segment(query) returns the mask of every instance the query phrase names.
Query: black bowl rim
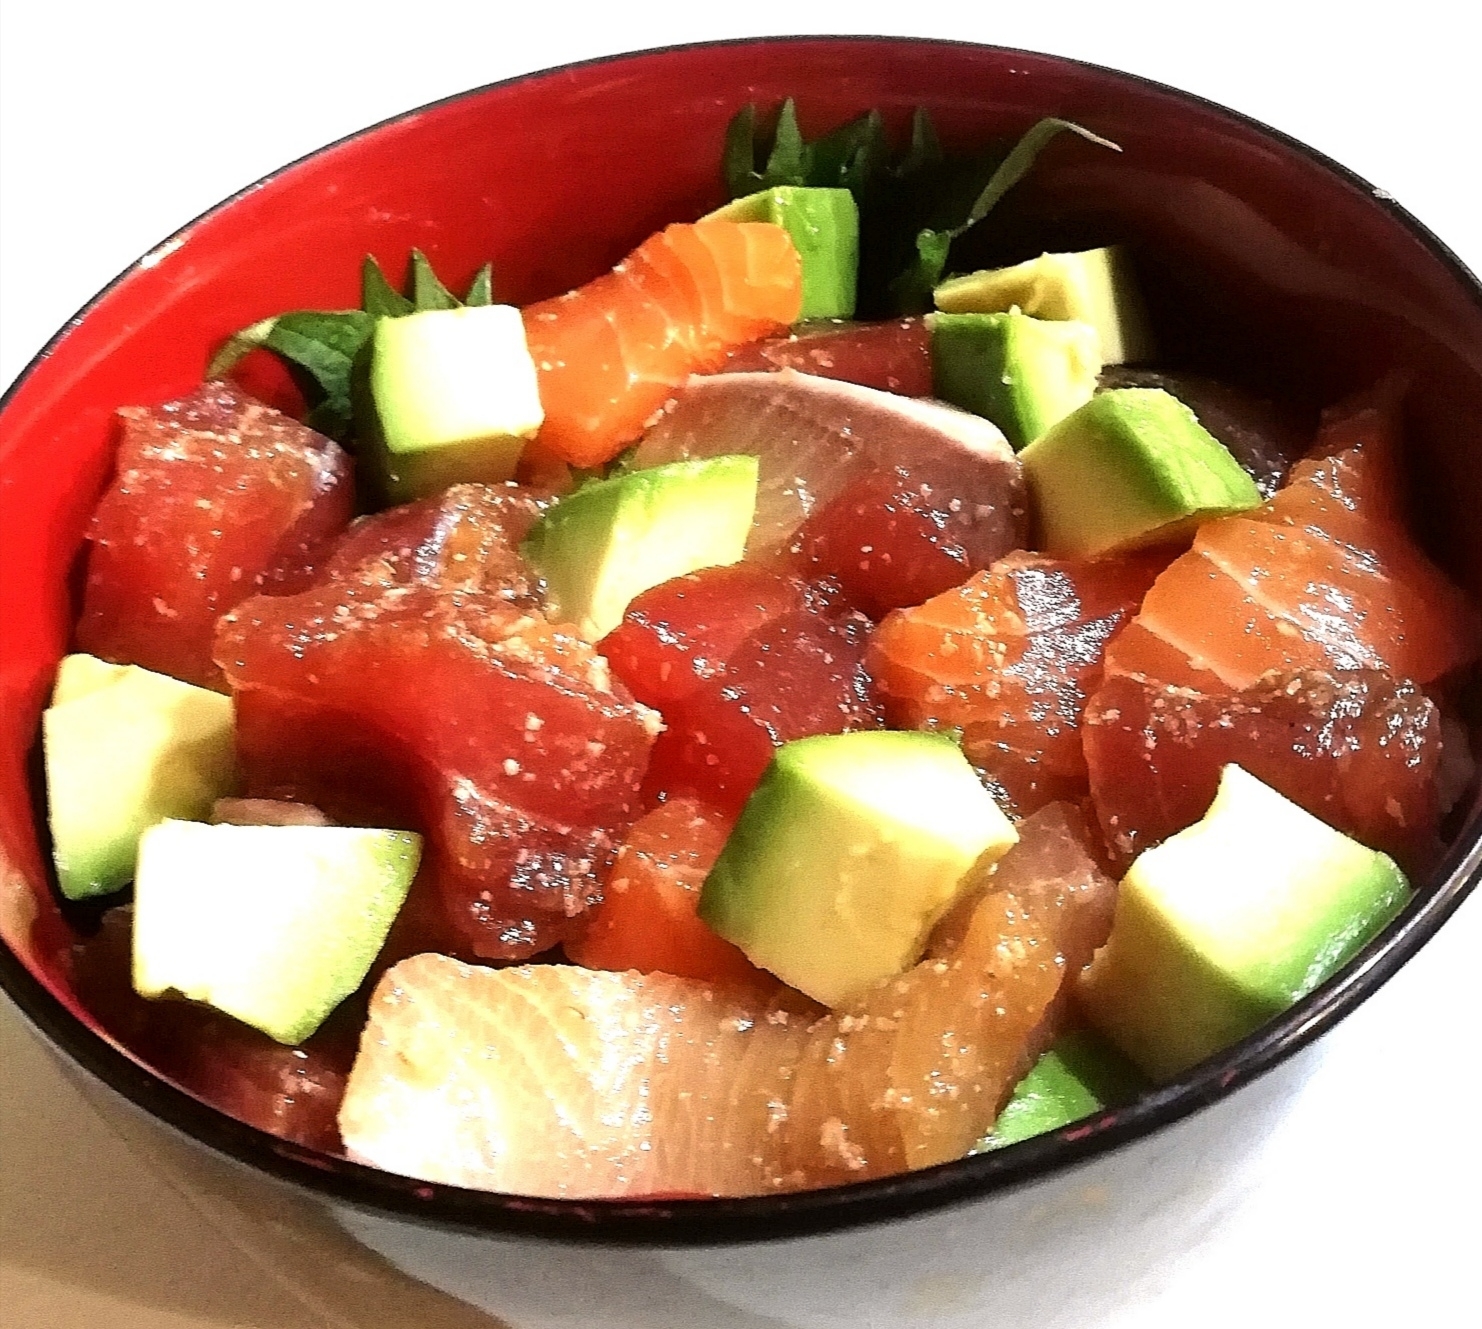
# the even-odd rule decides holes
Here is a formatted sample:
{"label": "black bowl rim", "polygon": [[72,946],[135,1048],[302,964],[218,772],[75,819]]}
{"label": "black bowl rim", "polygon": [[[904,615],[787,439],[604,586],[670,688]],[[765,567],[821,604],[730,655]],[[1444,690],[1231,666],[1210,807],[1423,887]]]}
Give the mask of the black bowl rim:
{"label": "black bowl rim", "polygon": [[[42,1035],[74,1063],[150,1116],[239,1164],[370,1214],[394,1215],[453,1230],[590,1244],[659,1247],[760,1243],[837,1231],[947,1209],[1060,1174],[1216,1103],[1296,1054],[1374,993],[1435,933],[1482,878],[1482,809],[1479,804],[1438,868],[1435,889],[1417,896],[1344,970],[1253,1034],[1131,1105],[1005,1148],[878,1180],[800,1192],[743,1198],[648,1201],[541,1199],[424,1182],[306,1149],[238,1121],[167,1081],[74,1017],[7,945],[0,945],[0,987]],[[586,68],[712,48],[841,43],[923,46],[1026,56],[1157,92],[1218,115],[1305,157],[1320,169],[1367,194],[1442,263],[1482,310],[1482,284],[1450,248],[1384,191],[1301,141],[1226,106],[1153,79],[1069,57],[969,41],[874,35],[793,34],[687,43],[622,52],[529,72],[449,95],[353,132],[287,163],[206,210],[145,254],[158,253],[201,223],[302,163],[434,109],[493,91]],[[74,327],[138,267],[143,259],[129,265],[85,304],[35,356],[0,398],[0,412]]]}

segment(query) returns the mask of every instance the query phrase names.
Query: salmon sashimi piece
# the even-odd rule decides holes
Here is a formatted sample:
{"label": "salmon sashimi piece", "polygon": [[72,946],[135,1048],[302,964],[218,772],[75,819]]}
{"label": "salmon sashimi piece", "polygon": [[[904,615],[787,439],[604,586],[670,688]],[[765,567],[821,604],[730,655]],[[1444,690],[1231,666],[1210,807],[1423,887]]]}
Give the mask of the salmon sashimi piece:
{"label": "salmon sashimi piece", "polygon": [[692,378],[644,436],[634,454],[634,464],[647,467],[685,459],[741,453],[758,457],[760,464],[756,516],[748,546],[749,557],[765,557],[785,550],[804,520],[865,476],[901,470],[940,496],[935,508],[974,572],[1027,542],[1027,499],[1019,461],[997,428],[984,419],[934,401],[907,398],[850,383],[784,369],[774,373],[727,373]]}
{"label": "salmon sashimi piece", "polygon": [[442,956],[420,955],[389,970],[378,987],[338,1120],[350,1156],[403,1175],[509,1193],[562,1197],[765,1194],[876,1177],[961,1157],[987,1131],[1028,1061],[1028,1048],[1062,986],[1067,967],[1054,942],[1054,919],[1002,892],[982,899],[952,955],[929,959],[836,1012],[765,1003],[743,992],[674,977],[543,965],[481,970]]}
{"label": "salmon sashimi piece", "polygon": [[671,798],[634,823],[605,882],[603,900],[592,912],[585,932],[564,945],[570,960],[587,968],[619,971],[658,972],[717,984],[748,985],[767,992],[778,986],[775,977],[755,967],[737,947],[717,935],[697,914],[700,891],[729,834],[731,818],[694,798]]}
{"label": "salmon sashimi piece", "polygon": [[1012,813],[1023,817],[1052,800],[1084,797],[1088,787],[1079,731],[1081,709],[1101,678],[1101,656],[1109,639],[1130,619],[1169,555],[1153,551],[1094,560],[1060,560],[1018,552],[919,607],[889,614],[871,637],[865,664],[890,723],[898,727],[961,729],[965,751]]}
{"label": "salmon sashimi piece", "polygon": [[650,238],[612,271],[578,289],[528,307],[523,313],[527,342],[535,364],[545,418],[537,439],[542,449],[576,466],[591,467],[609,460],[634,439],[690,373],[718,369],[730,348],[760,338],[794,321],[801,306],[801,261],[786,229],[771,223],[704,222],[672,225]]}
{"label": "salmon sashimi piece", "polygon": [[251,595],[299,590],[312,576],[315,563],[352,517],[354,494],[351,459],[335,443],[224,383],[213,382],[161,407],[124,407],[115,478],[98,505],[89,533],[90,548],[84,604],[77,628],[78,648],[114,662],[135,664],[203,686],[223,688],[222,675],[210,656],[216,618]]}
{"label": "salmon sashimi piece", "polygon": [[1397,440],[1388,414],[1364,404],[1327,414],[1313,455],[1295,466],[1289,483],[1256,511],[1204,524],[1187,554],[1176,560],[1151,588],[1134,625],[1186,658],[1186,665],[1153,662],[1155,652],[1141,632],[1128,631],[1107,652],[1107,674],[1141,674],[1170,682],[1203,684],[1197,675],[1212,672],[1226,688],[1247,689],[1269,671],[1375,668],[1428,686],[1474,661],[1482,651],[1482,619],[1461,590],[1417,548],[1406,531],[1398,489]]}
{"label": "salmon sashimi piece", "polygon": [[1440,811],[1436,782],[1441,754],[1441,721],[1436,707],[1414,683],[1364,669],[1333,674],[1315,671],[1266,675],[1250,688],[1209,693],[1126,675],[1108,678],[1087,705],[1082,731],[1093,796],[1108,846],[1122,863],[1202,818],[1215,795],[1223,766],[1234,762],[1333,827],[1371,847],[1386,851],[1413,872],[1434,851]]}

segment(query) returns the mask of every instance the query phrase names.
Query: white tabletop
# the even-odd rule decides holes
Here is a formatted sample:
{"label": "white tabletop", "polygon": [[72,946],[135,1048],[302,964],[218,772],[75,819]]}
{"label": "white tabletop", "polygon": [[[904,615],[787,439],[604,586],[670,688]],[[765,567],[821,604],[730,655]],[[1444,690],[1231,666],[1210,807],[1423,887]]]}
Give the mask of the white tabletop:
{"label": "white tabletop", "polygon": [[[1482,270],[1482,197],[1475,36],[1456,27],[1469,5],[1415,0],[1366,20],[1363,6],[1257,0],[1222,8],[1171,0],[1015,5],[789,3],[786,23],[760,23],[757,6],[605,5],[579,13],[571,7],[421,1],[405,6],[265,0],[249,5],[0,0],[0,385],[8,384],[57,328],[104,283],[182,223],[258,176],[349,131],[438,97],[526,70],[626,49],[765,32],[870,32],[970,39],[1041,50],[1119,67],[1191,90],[1277,126],[1341,161],[1406,205],[1475,270]],[[1414,963],[1330,1038],[1322,1067],[1282,1127],[1231,1220],[1210,1234],[1192,1234],[1189,1256],[1159,1285],[1141,1288],[1113,1329],[1185,1326],[1426,1324],[1431,1329],[1476,1323],[1482,1136],[1476,1033],[1482,1010],[1471,962],[1482,947],[1482,901],[1472,899]],[[17,1148],[0,1148],[6,1226],[0,1308],[25,1291],[29,1327],[96,1323],[94,1273],[72,1285],[65,1254],[45,1262],[46,1282],[28,1282],[38,1262],[14,1263],[12,1239],[41,1195]],[[259,1299],[195,1317],[164,1262],[128,1273],[129,1325],[283,1324]],[[130,1205],[127,1180],[91,1222],[127,1213],[143,1248],[167,1249],[178,1214]],[[81,1146],[103,1168],[119,1145],[100,1133]],[[33,1124],[44,1152],[74,1145]],[[64,1224],[42,1225],[60,1243],[83,1235]],[[47,1093],[66,1092],[39,1062]],[[244,1275],[222,1264],[223,1290]]]}

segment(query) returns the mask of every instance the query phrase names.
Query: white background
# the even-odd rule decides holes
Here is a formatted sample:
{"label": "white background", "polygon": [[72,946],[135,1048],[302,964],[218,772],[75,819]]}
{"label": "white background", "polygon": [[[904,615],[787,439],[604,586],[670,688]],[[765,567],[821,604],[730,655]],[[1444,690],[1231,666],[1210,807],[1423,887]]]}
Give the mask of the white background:
{"label": "white background", "polygon": [[[1474,270],[1482,270],[1482,118],[1475,0],[1416,0],[1388,7],[1251,0],[1228,5],[1148,0],[876,4],[612,5],[410,3],[125,3],[0,0],[0,385],[8,385],[56,329],[103,284],[185,221],[268,170],[366,124],[455,91],[554,63],[647,46],[759,33],[870,32],[971,39],[1042,50],[1126,69],[1202,94],[1279,127],[1339,160],[1405,204]],[[1477,1324],[1481,1317],[1482,1074],[1477,1070],[1482,901],[1472,900],[1421,958],[1329,1040],[1325,1064],[1292,1114],[1231,1226],[1196,1247],[1172,1276],[1130,1307],[1115,1329],[1185,1326],[1425,1324],[1430,1329]]]}

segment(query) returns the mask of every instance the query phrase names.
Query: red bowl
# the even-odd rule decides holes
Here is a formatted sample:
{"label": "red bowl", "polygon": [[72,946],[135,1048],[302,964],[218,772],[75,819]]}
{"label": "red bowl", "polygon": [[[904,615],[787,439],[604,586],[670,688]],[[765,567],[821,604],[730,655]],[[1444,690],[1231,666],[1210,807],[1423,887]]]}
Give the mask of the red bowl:
{"label": "red bowl", "polygon": [[903,1215],[989,1195],[1129,1143],[1222,1098],[1290,1056],[1361,1002],[1433,934],[1482,872],[1482,800],[1456,817],[1448,855],[1402,916],[1340,975],[1255,1035],[1134,1106],[1011,1148],[886,1180],[780,1197],[663,1203],[536,1201],[415,1182],[287,1144],[217,1112],[151,1072],[101,1032],[70,990],[65,954],[72,935],[51,890],[38,836],[32,760],[40,710],[74,618],[71,577],[88,517],[110,467],[115,407],[179,396],[199,380],[210,351],[231,331],[286,308],[354,306],[360,256],[373,251],[394,271],[416,245],[454,285],[492,257],[502,299],[522,303],[591,278],[665,221],[693,217],[722,201],[717,158],[728,119],[740,104],[798,96],[805,132],[879,106],[898,131],[917,105],[929,106],[948,145],[971,146],[1051,114],[1071,117],[1123,145],[1118,157],[1058,142],[995,218],[996,259],[1125,239],[1136,246],[1151,305],[1173,359],[1312,406],[1333,400],[1399,368],[1412,377],[1408,425],[1419,532],[1458,578],[1482,594],[1482,288],[1441,243],[1383,194],[1293,140],[1211,104],[1129,76],[1042,55],[942,42],[817,38],[703,45],[603,60],[515,80],[446,100],[343,140],[252,186],[181,230],[124,273],[60,332],[4,399],[0,431],[0,983],[54,1047],[125,1098],[218,1152],[297,1185],[370,1208],[483,1231],[666,1244],[779,1237]]}

